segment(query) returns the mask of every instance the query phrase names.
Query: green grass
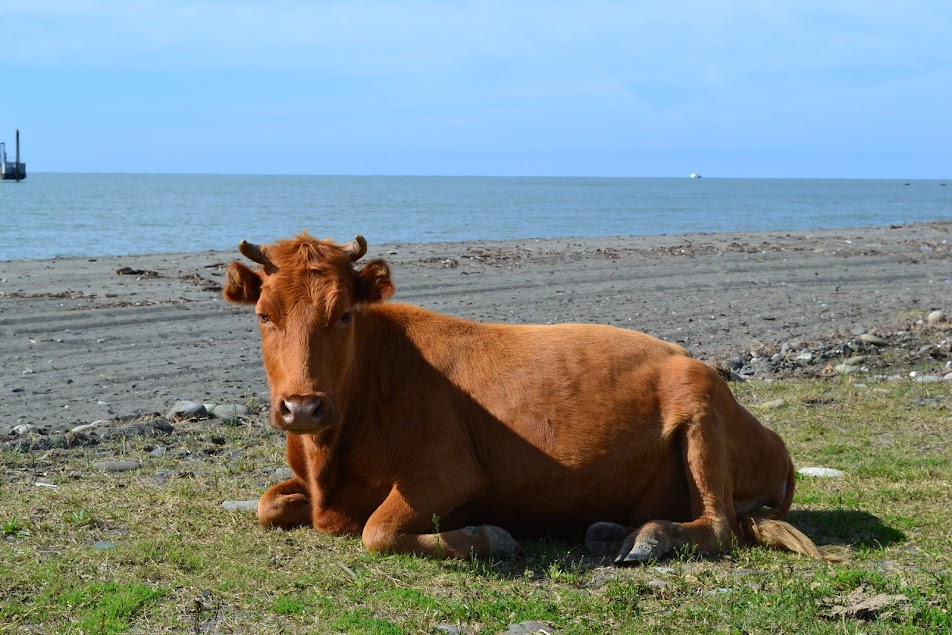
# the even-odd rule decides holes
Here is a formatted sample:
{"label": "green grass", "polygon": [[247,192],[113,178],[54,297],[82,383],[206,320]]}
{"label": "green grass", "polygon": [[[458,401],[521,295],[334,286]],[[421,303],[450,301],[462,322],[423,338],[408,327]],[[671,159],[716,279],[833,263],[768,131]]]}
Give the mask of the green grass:
{"label": "green grass", "polygon": [[[467,633],[498,633],[513,623],[532,619],[548,624],[562,633],[867,633],[952,633],[952,505],[952,392],[948,384],[866,383],[851,377],[824,381],[751,382],[733,386],[740,400],[787,441],[797,464],[841,468],[844,479],[800,478],[791,521],[820,543],[851,544],[851,561],[833,566],[790,554],[738,548],[723,558],[697,559],[688,554],[654,565],[619,570],[586,555],[578,543],[547,540],[524,541],[524,554],[511,562],[439,560],[367,554],[357,539],[321,535],[309,530],[264,531],[251,513],[223,511],[222,500],[254,498],[276,479],[274,472],[284,461],[280,438],[262,425],[179,424],[173,437],[122,439],[80,448],[0,454],[0,633],[435,633],[437,624],[457,626]],[[870,595],[905,596],[868,621],[833,614],[857,588]],[[94,470],[97,460],[133,457],[144,464],[140,471],[113,474]],[[147,455],[155,444],[166,444],[170,451],[157,459]],[[783,398],[785,406],[761,409],[758,404]],[[107,541],[116,547],[96,549],[97,541]],[[39,479],[57,487],[34,486]]]}

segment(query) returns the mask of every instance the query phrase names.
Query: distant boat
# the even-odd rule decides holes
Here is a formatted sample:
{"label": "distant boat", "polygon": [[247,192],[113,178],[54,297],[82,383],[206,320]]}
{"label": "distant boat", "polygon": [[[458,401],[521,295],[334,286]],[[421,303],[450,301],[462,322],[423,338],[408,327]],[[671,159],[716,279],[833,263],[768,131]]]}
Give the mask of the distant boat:
{"label": "distant boat", "polygon": [[698,173],[694,172],[693,172],[690,174],[690,178],[694,179],[698,179],[703,177]]}

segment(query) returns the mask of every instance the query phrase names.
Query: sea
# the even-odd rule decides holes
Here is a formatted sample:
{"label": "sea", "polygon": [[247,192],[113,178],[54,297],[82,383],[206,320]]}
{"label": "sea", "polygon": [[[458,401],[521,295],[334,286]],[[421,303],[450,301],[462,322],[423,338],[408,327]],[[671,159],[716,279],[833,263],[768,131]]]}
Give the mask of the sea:
{"label": "sea", "polygon": [[952,219],[952,182],[925,180],[670,178],[323,176],[30,173],[24,182],[0,181],[0,260],[35,259],[235,249],[242,239],[263,244],[307,230],[316,236],[345,241],[359,233],[375,244],[553,237],[633,236],[707,232],[789,231],[897,224]]}

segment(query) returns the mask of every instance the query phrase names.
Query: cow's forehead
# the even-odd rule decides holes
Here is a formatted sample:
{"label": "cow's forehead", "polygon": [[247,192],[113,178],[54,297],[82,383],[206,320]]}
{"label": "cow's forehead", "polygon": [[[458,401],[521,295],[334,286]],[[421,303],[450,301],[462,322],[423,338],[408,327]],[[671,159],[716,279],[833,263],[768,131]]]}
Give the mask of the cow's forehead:
{"label": "cow's forehead", "polygon": [[303,270],[280,270],[266,277],[262,289],[262,301],[279,308],[284,312],[315,309],[329,316],[335,311],[340,302],[346,302],[350,294],[352,282],[348,277],[321,269],[307,269]]}

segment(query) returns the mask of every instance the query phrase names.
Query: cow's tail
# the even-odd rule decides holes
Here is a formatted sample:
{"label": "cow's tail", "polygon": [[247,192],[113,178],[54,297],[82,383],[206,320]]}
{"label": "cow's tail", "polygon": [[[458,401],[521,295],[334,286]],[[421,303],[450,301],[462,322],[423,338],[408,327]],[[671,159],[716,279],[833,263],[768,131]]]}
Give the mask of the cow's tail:
{"label": "cow's tail", "polygon": [[788,476],[786,492],[783,501],[771,510],[768,517],[742,516],[738,520],[748,544],[757,544],[772,549],[792,552],[833,563],[841,563],[847,560],[848,551],[846,547],[836,545],[818,546],[807,536],[792,525],[780,519],[785,516],[791,505],[795,486],[795,472],[791,461]]}

